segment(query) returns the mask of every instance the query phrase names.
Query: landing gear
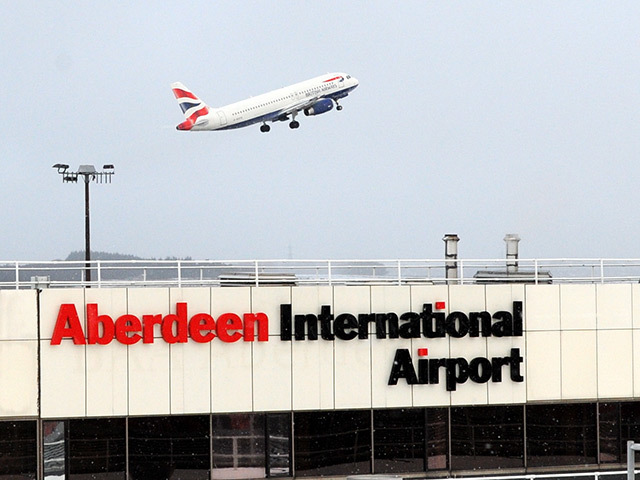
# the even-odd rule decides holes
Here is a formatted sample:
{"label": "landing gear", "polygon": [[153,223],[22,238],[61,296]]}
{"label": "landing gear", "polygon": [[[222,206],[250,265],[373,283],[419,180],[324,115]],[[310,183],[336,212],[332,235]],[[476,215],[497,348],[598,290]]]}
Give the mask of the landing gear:
{"label": "landing gear", "polygon": [[299,128],[300,125],[298,121],[294,120],[289,123],[289,126],[291,129],[295,129]]}
{"label": "landing gear", "polygon": [[266,124],[261,125],[260,130],[261,132],[266,133],[270,131],[270,126],[265,123]]}
{"label": "landing gear", "polygon": [[343,108],[338,102],[338,100],[334,100],[336,104],[336,109],[339,111],[343,109]]}

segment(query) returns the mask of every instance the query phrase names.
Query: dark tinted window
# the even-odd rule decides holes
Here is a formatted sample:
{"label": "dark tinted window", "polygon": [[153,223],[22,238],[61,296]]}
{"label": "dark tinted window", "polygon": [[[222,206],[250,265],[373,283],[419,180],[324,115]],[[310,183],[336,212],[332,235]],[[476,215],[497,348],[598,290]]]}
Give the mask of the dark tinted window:
{"label": "dark tinted window", "polygon": [[100,474],[100,478],[106,480],[124,479],[126,464],[125,460],[126,450],[126,429],[125,418],[108,418],[104,419],[68,420],[68,458],[70,478],[85,478],[91,474]]}
{"label": "dark tinted window", "polygon": [[426,415],[427,470],[441,470],[448,469],[449,465],[448,461],[449,429],[449,408],[426,408]]}
{"label": "dark tinted window", "polygon": [[213,415],[213,478],[265,478],[265,415],[259,414],[238,413],[240,414]]}
{"label": "dark tinted window", "polygon": [[488,406],[486,407],[455,407],[451,409],[451,469],[462,470],[487,468],[491,469],[524,467],[524,431],[523,406]]}
{"label": "dark tinted window", "polygon": [[527,461],[529,466],[578,465],[596,464],[597,439],[596,424],[596,404],[539,405],[527,405]]}
{"label": "dark tinted window", "polygon": [[[605,463],[621,463],[621,436],[620,403],[601,403],[599,406],[600,450],[599,457],[600,462]],[[607,480],[610,478],[606,477]]]}
{"label": "dark tinted window", "polygon": [[266,429],[267,433],[266,442],[268,469],[270,477],[283,476],[290,476],[291,454],[291,413],[274,414],[266,414]]}
{"label": "dark tinted window", "polygon": [[209,416],[176,416],[174,417],[155,417],[129,418],[129,459],[130,477],[135,480],[140,480],[168,478],[175,479],[183,478],[196,479],[209,479],[210,450],[209,429]]}
{"label": "dark tinted window", "polygon": [[44,477],[64,478],[67,471],[66,459],[67,455],[66,428],[66,422],[61,420],[56,420],[52,421],[42,421],[43,429],[42,433],[43,441],[43,459]]}
{"label": "dark tinted window", "polygon": [[603,463],[626,463],[626,445],[629,440],[640,441],[640,402],[627,402],[615,403],[611,403],[601,403],[597,406],[599,410],[600,444],[599,460]]}
{"label": "dark tinted window", "polygon": [[294,413],[294,431],[296,476],[344,475],[365,474],[371,472],[371,412],[368,410],[358,411],[298,412]]}
{"label": "dark tinted window", "polygon": [[2,421],[0,424],[0,479],[35,479],[37,468],[37,425],[35,421]]}
{"label": "dark tinted window", "polygon": [[394,409],[392,410],[382,410],[374,411],[374,468],[376,473],[411,472],[425,471],[425,409]]}

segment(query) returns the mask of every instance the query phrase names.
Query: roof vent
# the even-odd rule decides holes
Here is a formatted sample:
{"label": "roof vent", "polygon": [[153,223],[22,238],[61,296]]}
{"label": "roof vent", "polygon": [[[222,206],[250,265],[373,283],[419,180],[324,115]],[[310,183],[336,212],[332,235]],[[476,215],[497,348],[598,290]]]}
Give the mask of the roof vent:
{"label": "roof vent", "polygon": [[524,270],[519,268],[518,255],[518,245],[521,238],[516,234],[507,234],[504,238],[506,245],[506,270],[484,271],[478,271],[474,276],[476,283],[481,284],[510,283],[543,283],[547,284],[552,282],[552,277],[549,271]]}
{"label": "roof vent", "polygon": [[452,283],[458,279],[458,264],[457,260],[458,256],[458,249],[457,245],[460,239],[456,234],[445,234],[443,240],[445,243],[445,270],[447,282]]}

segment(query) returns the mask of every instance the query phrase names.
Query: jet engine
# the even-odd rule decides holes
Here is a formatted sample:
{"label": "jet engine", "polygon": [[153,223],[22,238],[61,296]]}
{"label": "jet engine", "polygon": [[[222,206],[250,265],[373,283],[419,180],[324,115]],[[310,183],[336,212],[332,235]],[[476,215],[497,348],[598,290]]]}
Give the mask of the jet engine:
{"label": "jet engine", "polygon": [[321,114],[332,110],[333,106],[333,101],[330,99],[321,99],[308,108],[304,109],[304,114],[307,116],[312,116]]}

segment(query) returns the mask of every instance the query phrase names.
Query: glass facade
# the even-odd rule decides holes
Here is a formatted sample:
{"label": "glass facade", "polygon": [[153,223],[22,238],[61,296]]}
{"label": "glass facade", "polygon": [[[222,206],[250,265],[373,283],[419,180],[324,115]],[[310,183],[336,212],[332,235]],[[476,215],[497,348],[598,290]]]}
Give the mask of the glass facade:
{"label": "glass facade", "polygon": [[37,442],[37,421],[32,420],[30,421],[0,421],[0,479],[5,480],[14,479],[18,480],[27,479],[36,479],[37,473],[37,457],[38,453]]}
{"label": "glass facade", "polygon": [[527,454],[528,466],[536,467],[541,466],[592,465],[597,463],[597,404],[592,403],[584,404],[562,404],[530,405],[526,407],[527,423]]}
{"label": "glass facade", "polygon": [[299,412],[294,413],[294,435],[295,467],[297,476],[351,475],[371,473],[371,412],[367,410],[349,411]]}
{"label": "glass facade", "polygon": [[209,438],[210,426],[209,415],[191,416],[151,417],[130,418],[128,423],[129,441],[129,467],[130,477],[135,480],[154,478],[180,479],[184,478],[205,480],[209,478],[210,454],[210,442]]}
{"label": "glass facade", "polygon": [[626,463],[627,459],[626,450],[626,444],[628,440],[640,441],[640,403],[636,402],[622,402],[618,403],[600,403],[599,408],[600,444],[599,457],[600,463]]}
{"label": "glass facade", "polygon": [[483,406],[481,407],[455,407],[451,409],[451,469],[458,470],[515,468],[524,468],[524,411],[523,406],[507,406],[497,407]]}
{"label": "glass facade", "polygon": [[291,418],[290,414],[240,414],[213,415],[212,420],[212,429],[213,433],[212,446],[212,478],[225,479],[229,478],[242,479],[289,476],[290,472]]}
{"label": "glass facade", "polygon": [[412,472],[420,472],[425,470],[426,448],[425,440],[426,414],[425,409],[392,409],[375,411],[373,415],[374,425],[374,470],[379,473]]}
{"label": "glass facade", "polygon": [[118,418],[0,421],[0,480],[37,479],[40,470],[44,479],[179,479],[305,477],[430,472],[437,474],[475,470],[523,472],[529,469],[565,467],[578,470],[582,468],[625,468],[627,440],[640,440],[640,402],[602,402],[557,404],[513,405],[267,413],[246,413]]}
{"label": "glass facade", "polygon": [[126,471],[126,423],[124,418],[112,418],[108,419],[76,419],[68,421],[68,450],[69,478],[85,479],[85,478],[99,475],[100,479],[109,480],[124,479]]}
{"label": "glass facade", "polygon": [[426,436],[427,460],[426,470],[447,470],[449,467],[449,408],[426,408],[427,433]]}

